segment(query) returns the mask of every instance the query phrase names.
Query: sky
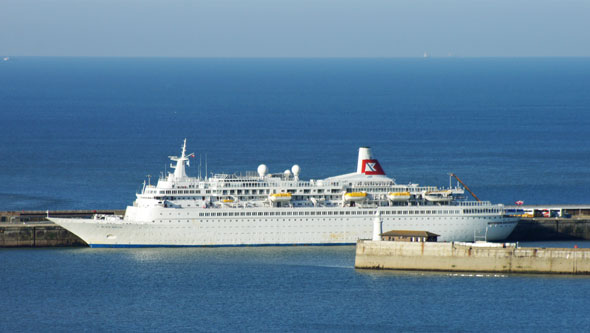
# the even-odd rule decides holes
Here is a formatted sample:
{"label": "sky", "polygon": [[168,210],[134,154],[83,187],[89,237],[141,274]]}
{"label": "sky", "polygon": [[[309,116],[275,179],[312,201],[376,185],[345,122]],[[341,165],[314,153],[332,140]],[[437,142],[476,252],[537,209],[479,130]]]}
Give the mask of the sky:
{"label": "sky", "polygon": [[511,57],[590,56],[590,0],[398,0],[157,0],[0,0],[0,56],[106,56],[129,57],[422,57],[425,53],[433,57]]}

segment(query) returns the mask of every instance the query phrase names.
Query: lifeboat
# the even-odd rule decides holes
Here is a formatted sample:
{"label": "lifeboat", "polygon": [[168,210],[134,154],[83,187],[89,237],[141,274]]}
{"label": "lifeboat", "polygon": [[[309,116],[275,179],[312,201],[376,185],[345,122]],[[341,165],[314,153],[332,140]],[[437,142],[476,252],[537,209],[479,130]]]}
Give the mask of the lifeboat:
{"label": "lifeboat", "polygon": [[388,192],[387,198],[391,201],[397,202],[402,201],[408,201],[410,198],[410,192],[390,192],[389,194]]}
{"label": "lifeboat", "polygon": [[366,200],[367,196],[367,193],[365,192],[349,192],[344,194],[344,201],[347,202],[355,202],[362,201]]}
{"label": "lifeboat", "polygon": [[289,202],[292,198],[292,194],[290,193],[276,193],[274,194],[270,194],[269,197],[270,201],[274,203],[285,202]]}
{"label": "lifeboat", "polygon": [[221,200],[223,203],[233,203],[234,201],[234,199],[225,199]]}
{"label": "lifeboat", "polygon": [[450,190],[444,190],[442,191],[435,191],[425,192],[423,195],[424,199],[425,199],[432,202],[449,202],[453,200],[452,191]]}

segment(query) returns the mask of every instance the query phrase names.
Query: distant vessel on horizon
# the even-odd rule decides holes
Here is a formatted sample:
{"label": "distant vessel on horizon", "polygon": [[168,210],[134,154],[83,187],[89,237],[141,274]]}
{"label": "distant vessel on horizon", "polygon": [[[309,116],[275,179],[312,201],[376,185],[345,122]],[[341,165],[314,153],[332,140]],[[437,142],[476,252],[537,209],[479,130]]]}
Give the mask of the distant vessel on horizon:
{"label": "distant vessel on horizon", "polygon": [[372,237],[373,221],[376,216],[381,219],[385,230],[423,230],[439,234],[441,241],[503,240],[510,234],[516,225],[516,220],[505,215],[503,205],[464,200],[464,189],[460,187],[440,188],[415,184],[401,185],[386,176],[377,159],[373,157],[369,147],[359,148],[356,172],[322,179],[300,180],[300,168],[297,164],[281,173],[269,173],[266,165],[261,164],[256,172],[241,174],[216,174],[211,177],[189,177],[185,171],[193,154],[186,154],[186,138],[179,156],[169,156],[175,165],[170,164],[174,171],[159,179],[157,185],[145,184],[132,206],[127,207],[124,217],[96,215],[91,219],[49,217],[50,220],[77,235],[92,247],[183,246],[257,246],[280,245],[352,245],[359,239]]}

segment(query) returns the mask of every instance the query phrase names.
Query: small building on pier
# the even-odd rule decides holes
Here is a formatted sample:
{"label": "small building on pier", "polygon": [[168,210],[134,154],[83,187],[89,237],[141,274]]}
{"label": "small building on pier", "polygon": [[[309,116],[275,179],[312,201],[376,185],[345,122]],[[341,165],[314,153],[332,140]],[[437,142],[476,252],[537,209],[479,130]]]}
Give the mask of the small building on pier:
{"label": "small building on pier", "polygon": [[425,231],[399,230],[392,230],[381,234],[381,241],[388,241],[411,242],[437,242],[437,239],[440,235]]}

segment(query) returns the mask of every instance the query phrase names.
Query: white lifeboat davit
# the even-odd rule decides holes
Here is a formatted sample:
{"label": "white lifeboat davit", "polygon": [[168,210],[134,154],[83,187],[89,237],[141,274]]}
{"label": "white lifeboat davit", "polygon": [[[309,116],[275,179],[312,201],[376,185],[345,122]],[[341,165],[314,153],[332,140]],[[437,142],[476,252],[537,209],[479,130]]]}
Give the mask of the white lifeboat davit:
{"label": "white lifeboat davit", "polygon": [[435,191],[425,192],[423,195],[424,199],[425,199],[432,202],[449,202],[453,200],[453,191],[449,190],[443,190],[441,191]]}
{"label": "white lifeboat davit", "polygon": [[403,201],[408,201],[410,198],[410,192],[389,192],[387,196],[388,200],[396,202]]}
{"label": "white lifeboat davit", "polygon": [[367,193],[365,192],[348,192],[343,195],[345,203],[346,202],[357,202],[366,200],[367,196]]}
{"label": "white lifeboat davit", "polygon": [[269,200],[274,203],[285,202],[289,202],[292,198],[292,194],[290,193],[275,193],[269,195]]}

